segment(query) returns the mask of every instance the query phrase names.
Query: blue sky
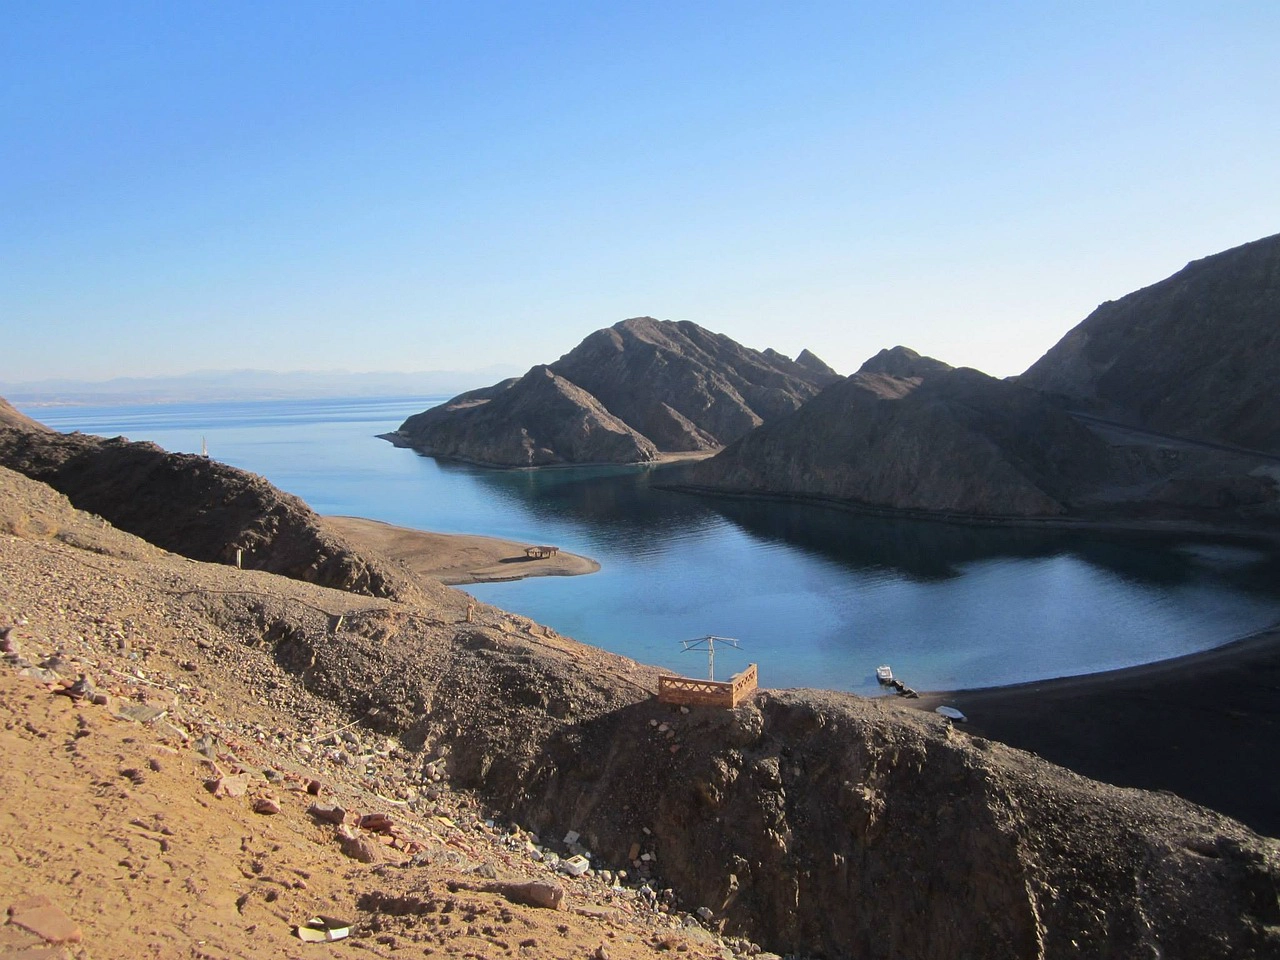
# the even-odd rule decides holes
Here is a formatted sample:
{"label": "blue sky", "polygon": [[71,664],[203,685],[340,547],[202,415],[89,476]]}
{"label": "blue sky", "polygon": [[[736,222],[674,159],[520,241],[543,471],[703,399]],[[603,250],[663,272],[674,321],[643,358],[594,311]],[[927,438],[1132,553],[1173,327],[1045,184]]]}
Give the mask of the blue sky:
{"label": "blue sky", "polygon": [[812,349],[844,373],[894,343],[1003,376],[1021,371],[1096,305],[1171,274],[1185,262],[1280,230],[1280,4],[1147,2],[887,3],[624,2],[66,3],[7,4],[0,33],[0,330],[7,348],[3,379],[161,375],[205,368],[420,370],[550,361],[593,330],[633,315],[692,320],[758,348]]}

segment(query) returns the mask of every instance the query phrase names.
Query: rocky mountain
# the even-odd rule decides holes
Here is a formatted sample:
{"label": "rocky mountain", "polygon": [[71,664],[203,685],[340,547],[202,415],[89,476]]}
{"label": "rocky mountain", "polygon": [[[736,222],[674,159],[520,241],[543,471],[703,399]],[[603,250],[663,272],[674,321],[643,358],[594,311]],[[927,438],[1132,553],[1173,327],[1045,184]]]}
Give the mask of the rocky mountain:
{"label": "rocky mountain", "polygon": [[444,404],[407,419],[395,436],[416,448],[433,455],[490,465],[530,467],[570,462],[643,462],[653,460],[658,452],[653,443],[608,411],[594,396],[545,366],[536,366],[523,377],[460,395]]}
{"label": "rocky mountain", "polygon": [[1021,376],[1020,382],[1041,391],[1061,395],[1071,403],[1109,417],[1170,434],[1207,439],[1258,450],[1280,452],[1280,395],[1274,387],[1280,382],[1280,238],[1280,233],[1194,262],[1165,280],[1100,306]]}
{"label": "rocky mountain", "polygon": [[[806,348],[796,358],[795,363],[800,366],[811,371],[830,382],[834,382],[841,377],[835,370]],[[767,353],[773,353],[770,349]]]}
{"label": "rocky mountain", "polygon": [[1173,277],[1099,308],[1014,383],[994,380],[972,370],[959,370],[900,346],[880,352],[848,380],[831,387],[792,415],[768,424],[688,472],[688,484],[705,490],[827,498],[866,507],[921,511],[942,515],[1025,517],[1075,516],[1101,520],[1164,519],[1280,524],[1277,458],[1253,455],[1248,450],[1280,452],[1280,400],[1272,386],[1280,380],[1280,238],[1279,234],[1191,264]]}
{"label": "rocky mountain", "polygon": [[1111,455],[1106,444],[1034,391],[967,369],[955,369],[900,346],[871,359],[858,373],[830,387],[795,413],[755,430],[709,460],[691,466],[684,474],[691,485],[739,493],[784,494],[845,500],[869,507],[972,515],[1057,516],[1066,513],[1074,491],[1100,480]]}
{"label": "rocky mountain", "polygon": [[882,374],[897,378],[922,378],[932,374],[954,369],[951,365],[931,357],[923,356],[909,348],[901,345],[882,350],[863,364],[857,372],[861,374]]}
{"label": "rocky mountain", "polygon": [[76,434],[61,434],[37,424],[35,430],[0,424],[0,465],[46,483],[66,496],[76,507],[104,518],[114,525],[163,548],[197,560],[234,564],[236,548],[241,549],[243,567],[269,571],[309,582],[383,597],[412,595],[418,590],[408,573],[386,559],[365,555],[323,527],[319,518],[301,499],[280,491],[263,478],[204,457],[169,453],[154,444]]}
{"label": "rocky mountain", "polygon": [[461,395],[443,405],[408,419],[390,439],[425,453],[502,466],[535,466],[555,463],[640,462],[653,459],[657,451],[680,452],[712,450],[734,440],[760,424],[791,412],[840,377],[808,350],[794,361],[775,351],[755,351],[688,321],[673,322],[644,317],[630,319],[591,334],[575,349],[547,367],[537,367],[522,379]]}
{"label": "rocky mountain", "polygon": [[[672,708],[654,698],[657,670],[576,643],[530,621],[429,583],[413,601],[377,600],[221,564],[192,563],[121,534],[36,482],[0,469],[0,598],[6,656],[0,664],[0,706],[21,719],[0,730],[6,760],[0,779],[13,810],[0,823],[4,849],[24,849],[0,881],[0,904],[47,893],[82,927],[94,955],[179,954],[198,938],[217,956],[294,955],[292,925],[321,912],[351,921],[353,944],[375,957],[463,948],[488,955],[516,944],[534,960],[593,954],[631,960],[663,951],[700,960],[769,950],[807,956],[890,957],[912,960],[1160,956],[1210,959],[1275,957],[1280,947],[1280,846],[1235,822],[1173,796],[1102,785],[894,702],[816,691],[763,691],[733,710]],[[557,888],[555,911],[503,899],[496,889],[533,879]],[[592,873],[576,880],[554,870],[552,856],[590,850]],[[74,700],[76,686],[106,694]]]}

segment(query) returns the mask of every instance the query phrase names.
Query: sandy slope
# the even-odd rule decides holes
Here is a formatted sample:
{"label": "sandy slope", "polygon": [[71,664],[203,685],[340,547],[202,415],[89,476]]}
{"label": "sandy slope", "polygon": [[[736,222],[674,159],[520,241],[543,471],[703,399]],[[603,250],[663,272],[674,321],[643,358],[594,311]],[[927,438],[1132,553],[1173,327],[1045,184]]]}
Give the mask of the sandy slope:
{"label": "sandy slope", "polygon": [[[469,795],[452,790],[446,770],[353,722],[281,669],[269,648],[248,643],[243,621],[225,619],[224,598],[236,596],[356,616],[389,608],[386,602],[168,554],[75,510],[44,486],[0,470],[0,624],[9,653],[0,663],[0,913],[34,895],[46,895],[79,929],[82,940],[34,957],[245,958],[348,956],[589,957],[596,953],[626,960],[672,951],[703,960],[729,955],[719,939],[684,916],[677,917],[633,892],[612,891],[600,875],[571,880],[530,855],[529,834],[509,822],[490,820]],[[345,807],[350,824],[358,814],[386,814],[393,820],[390,833],[352,827],[376,860],[366,863],[345,855],[334,826],[307,815],[314,801]],[[560,910],[537,909],[476,888],[493,881],[558,883],[565,895]],[[293,927],[318,913],[354,922],[351,940],[328,946],[302,944]],[[0,922],[0,957],[38,943],[35,938]],[[104,703],[59,693],[81,673],[91,677]],[[245,773],[244,795],[217,797],[209,785]],[[447,590],[450,607],[436,616],[461,617],[467,598]],[[280,806],[277,814],[255,813],[255,801],[270,797]],[[144,706],[159,714],[145,723],[126,715]],[[538,840],[562,850],[558,837]]]}

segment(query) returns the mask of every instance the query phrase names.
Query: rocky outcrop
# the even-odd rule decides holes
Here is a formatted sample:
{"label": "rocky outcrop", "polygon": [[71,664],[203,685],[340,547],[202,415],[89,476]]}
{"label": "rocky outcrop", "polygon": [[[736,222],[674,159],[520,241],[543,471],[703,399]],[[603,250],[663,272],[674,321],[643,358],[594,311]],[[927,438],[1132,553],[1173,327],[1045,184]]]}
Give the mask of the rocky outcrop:
{"label": "rocky outcrop", "polygon": [[875,357],[858,373],[826,390],[794,414],[758,429],[709,460],[692,466],[684,476],[694,486],[739,493],[796,495],[843,500],[870,507],[980,516],[1043,517],[1065,515],[1074,492],[1100,481],[1111,458],[1107,445],[1035,392],[968,369],[955,369],[898,347]]}
{"label": "rocky outcrop", "polygon": [[832,383],[841,378],[837,372],[813,353],[806,348],[796,358],[795,363]]}
{"label": "rocky outcrop", "polygon": [[261,477],[200,456],[167,453],[157,445],[83,435],[0,427],[0,465],[46,483],[67,497],[77,508],[101,516],[116,526],[162,548],[198,560],[232,564],[239,547],[244,568],[269,571],[316,584],[382,597],[416,597],[414,578],[390,561],[363,553],[321,527],[320,518],[299,498],[282,492]]}
{"label": "rocky outcrop", "polygon": [[1274,388],[1280,380],[1280,235],[1274,235],[1191,263],[1170,278],[1114,301],[1102,304],[1020,377],[1021,383],[1110,417],[1171,434],[1213,440],[1252,449],[1280,452],[1280,395]]}
{"label": "rocky outcrop", "polygon": [[0,426],[22,430],[30,430],[48,432],[49,428],[20,412],[2,398],[0,398]]}
{"label": "rocky outcrop", "polygon": [[558,463],[641,462],[653,459],[657,451],[685,452],[717,449],[763,423],[793,411],[839,377],[808,350],[796,362],[773,350],[755,351],[687,321],[671,322],[644,317],[630,319],[591,334],[579,346],[548,367],[536,367],[527,377],[468,393],[407,420],[390,439],[429,454],[500,466],[535,466]]}
{"label": "rocky outcrop", "polygon": [[491,465],[529,467],[571,462],[629,463],[651,461],[658,455],[655,445],[605,409],[595,397],[545,366],[538,366],[523,377],[461,395],[447,403],[409,418],[399,429],[398,437],[423,453]]}

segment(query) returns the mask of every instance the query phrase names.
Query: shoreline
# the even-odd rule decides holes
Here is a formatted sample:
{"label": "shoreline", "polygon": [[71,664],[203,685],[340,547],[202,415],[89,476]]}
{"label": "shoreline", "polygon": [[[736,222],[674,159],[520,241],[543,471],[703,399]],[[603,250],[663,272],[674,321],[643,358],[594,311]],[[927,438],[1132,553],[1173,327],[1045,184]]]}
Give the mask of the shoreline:
{"label": "shoreline", "polygon": [[790,494],[731,490],[685,483],[661,483],[654,485],[660,489],[697,497],[786,503],[827,508],[855,515],[887,520],[916,521],[968,527],[1004,528],[1135,536],[1174,537],[1242,544],[1280,546],[1280,529],[1251,527],[1238,523],[1229,525],[1200,520],[1169,518],[1094,518],[1079,516],[1003,516],[940,512],[916,509],[883,507],[833,497],[805,494]]}
{"label": "shoreline", "polygon": [[410,450],[418,455],[452,463],[458,463],[492,470],[509,471],[535,471],[598,467],[631,467],[649,468],[684,462],[694,462],[708,459],[718,453],[722,448],[711,450],[676,452],[659,451],[658,456],[648,461],[615,462],[611,461],[563,462],[529,465],[518,465],[497,463],[460,456],[451,456],[430,452],[415,445],[397,431],[374,435],[398,448]]}
{"label": "shoreline", "polygon": [[1096,673],[990,688],[921,692],[919,700],[895,700],[905,708],[931,711],[940,704],[956,707],[968,718],[958,729],[1031,752],[1085,776],[1122,786],[1169,791],[1232,817],[1269,836],[1280,836],[1280,778],[1275,775],[1276,744],[1280,741],[1280,623],[1215,648],[1149,664]]}
{"label": "shoreline", "polygon": [[[919,700],[890,699],[901,708],[929,711],[940,705],[956,706],[968,718],[957,729],[1031,752],[1082,775],[1118,786],[1167,791],[1236,819],[1262,834],[1280,838],[1280,778],[1273,775],[1276,744],[1280,742],[1280,627],[1279,623],[1211,649],[1132,667],[1005,686],[921,692]],[[535,562],[524,557],[525,544],[488,536],[432,533],[361,518],[325,517],[323,522],[335,532],[404,563],[414,572],[454,586],[538,576],[582,575],[601,569],[597,561],[567,553]]]}
{"label": "shoreline", "polygon": [[355,543],[403,563],[414,573],[455,587],[476,583],[511,581],[542,576],[576,576],[594,573],[602,568],[598,562],[590,558],[562,551],[551,557],[536,560],[525,556],[525,550],[534,544],[472,534],[449,534],[418,530],[371,519],[345,516],[324,516],[321,523],[330,531]]}

